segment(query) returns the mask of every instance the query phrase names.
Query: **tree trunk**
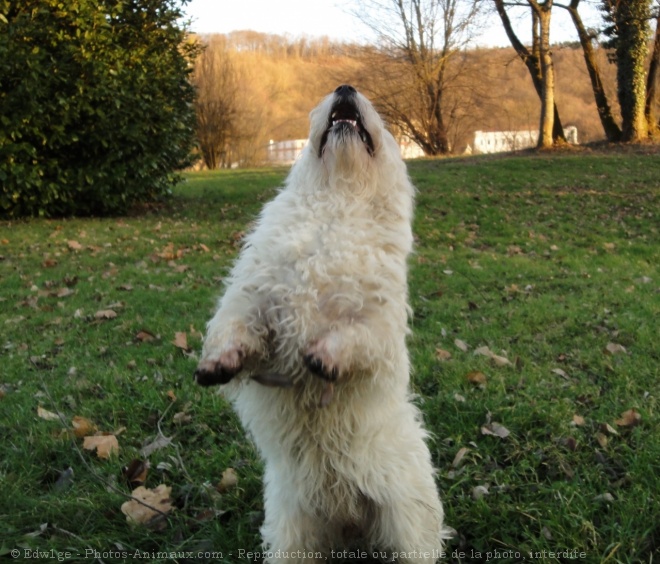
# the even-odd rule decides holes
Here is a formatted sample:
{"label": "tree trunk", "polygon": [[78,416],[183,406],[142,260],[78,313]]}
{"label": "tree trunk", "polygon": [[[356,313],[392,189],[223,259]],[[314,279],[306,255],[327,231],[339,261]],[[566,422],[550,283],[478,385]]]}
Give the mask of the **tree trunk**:
{"label": "tree trunk", "polygon": [[[542,72],[539,57],[527,49],[518,38],[514,31],[505,8],[504,0],[494,0],[496,9],[501,20],[508,38],[517,54],[527,67],[533,82],[534,87],[541,100],[543,95],[542,76]],[[565,137],[557,106],[553,104],[554,109],[553,113],[554,117],[553,122],[553,138],[554,142],[565,142]]]}
{"label": "tree trunk", "polygon": [[591,82],[599,117],[607,140],[611,142],[618,142],[621,138],[621,131],[613,116],[600,74],[599,68],[596,60],[596,56],[592,44],[592,39],[584,24],[578,11],[578,7],[580,0],[572,0],[570,6],[565,7],[569,12],[579,37],[582,48],[586,66]]}
{"label": "tree trunk", "polygon": [[648,128],[649,136],[654,137],[659,135],[660,124],[657,120],[655,111],[656,88],[660,64],[660,12],[656,18],[656,31],[653,50],[648,72],[647,79],[645,107],[645,112]]}
{"label": "tree trunk", "polygon": [[554,109],[555,104],[554,97],[555,84],[554,69],[550,48],[550,42],[549,40],[552,0],[546,0],[539,8],[538,14],[540,27],[539,50],[541,69],[542,86],[541,99],[541,113],[538,146],[540,148],[547,148],[552,147],[553,143]]}
{"label": "tree trunk", "polygon": [[645,62],[648,51],[647,39],[648,31],[648,23],[645,17],[645,10],[648,6],[648,0],[631,0],[619,3],[616,16],[618,32],[618,39],[616,44],[618,92],[622,118],[622,140],[628,142],[637,142],[646,138],[648,130],[645,113],[646,91],[646,81]]}

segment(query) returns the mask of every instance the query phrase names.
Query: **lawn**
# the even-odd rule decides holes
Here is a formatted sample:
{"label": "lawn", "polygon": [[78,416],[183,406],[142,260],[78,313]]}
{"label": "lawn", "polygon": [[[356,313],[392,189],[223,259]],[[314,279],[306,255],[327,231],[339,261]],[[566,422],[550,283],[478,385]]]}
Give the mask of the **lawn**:
{"label": "lawn", "polygon": [[[657,321],[660,317],[660,155],[635,151],[613,154],[586,152],[420,161],[409,164],[417,188],[416,251],[410,262],[413,388],[433,436],[430,444],[448,522],[458,533],[448,546],[448,561],[650,562],[660,549],[660,351]],[[188,173],[168,204],[128,217],[105,219],[37,220],[0,224],[0,555],[25,559],[116,562],[138,556],[153,562],[190,561],[251,562],[248,552],[259,550],[262,465],[225,400],[191,381],[203,331],[221,288],[221,282],[240,247],[241,235],[284,178],[285,169]],[[173,509],[149,524],[128,524],[121,507],[140,483],[151,490],[162,484],[170,487]],[[102,442],[98,451],[83,448],[91,439]]]}

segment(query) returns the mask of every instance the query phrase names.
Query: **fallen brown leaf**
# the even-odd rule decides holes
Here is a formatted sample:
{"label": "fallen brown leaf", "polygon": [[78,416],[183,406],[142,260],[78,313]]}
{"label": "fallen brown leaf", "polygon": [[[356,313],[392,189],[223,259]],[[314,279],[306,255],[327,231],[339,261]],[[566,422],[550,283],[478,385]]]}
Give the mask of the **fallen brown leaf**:
{"label": "fallen brown leaf", "polygon": [[37,415],[41,418],[49,421],[60,420],[60,416],[57,413],[51,412],[45,409],[38,405],[37,410]]}
{"label": "fallen brown leaf", "polygon": [[465,456],[470,450],[470,449],[466,447],[462,447],[457,453],[455,456],[453,461],[451,465],[454,468],[459,468],[463,464]]}
{"label": "fallen brown leaf", "polygon": [[233,468],[227,468],[223,473],[221,479],[216,488],[220,493],[224,493],[229,490],[237,486],[238,482],[238,476]]}
{"label": "fallen brown leaf", "polygon": [[611,342],[606,345],[603,353],[610,355],[622,354],[626,354],[626,349],[622,345]]}
{"label": "fallen brown leaf", "polygon": [[178,399],[177,398],[173,390],[172,391],[171,389],[167,391],[167,395],[170,400],[170,401],[174,402]]}
{"label": "fallen brown leaf", "polygon": [[631,409],[622,413],[620,419],[615,420],[615,425],[622,427],[632,427],[638,425],[641,421],[641,415],[635,409]]}
{"label": "fallen brown leaf", "polygon": [[121,472],[123,477],[129,485],[133,488],[143,485],[146,479],[150,465],[148,461],[144,461],[139,459],[133,459],[128,465],[123,467]]}
{"label": "fallen brown leaf", "polygon": [[602,423],[599,427],[600,431],[605,434],[608,435],[618,435],[618,432],[612,426],[607,423]]}
{"label": "fallen brown leaf", "polygon": [[102,459],[108,459],[114,453],[118,453],[119,449],[118,441],[115,435],[109,434],[107,435],[102,435],[88,436],[84,437],[83,448],[87,450],[96,450],[97,456]]}
{"label": "fallen brown leaf", "polygon": [[499,367],[511,365],[511,362],[505,357],[494,354],[493,353],[490,357],[490,358],[496,366],[500,366]]}
{"label": "fallen brown leaf", "polygon": [[[161,484],[152,490],[141,486],[133,490],[132,494],[133,499],[122,504],[121,510],[126,516],[128,522],[134,524],[148,525],[154,518],[169,513],[172,509],[172,505],[170,497],[171,487]],[[144,503],[136,501],[139,500]]]}
{"label": "fallen brown leaf", "polygon": [[469,345],[460,339],[455,339],[454,342],[455,346],[460,350],[466,353],[469,348]]}
{"label": "fallen brown leaf", "polygon": [[567,374],[564,370],[559,368],[554,368],[556,369],[552,369],[551,372],[560,376],[563,378],[568,380],[569,378]]}
{"label": "fallen brown leaf", "polygon": [[105,319],[113,319],[117,317],[117,313],[113,310],[109,309],[105,309],[107,310],[100,310],[96,312],[94,316],[95,318],[100,320]]}
{"label": "fallen brown leaf", "polygon": [[474,354],[476,355],[480,355],[489,357],[493,354],[490,350],[488,346],[481,346],[474,350]]}
{"label": "fallen brown leaf", "polygon": [[436,359],[442,361],[446,361],[451,360],[452,356],[450,352],[437,347],[436,352]]}
{"label": "fallen brown leaf", "polygon": [[185,412],[177,412],[173,417],[173,423],[178,424],[176,425],[181,425],[190,423],[192,420],[192,416]]}
{"label": "fallen brown leaf", "polygon": [[173,439],[163,436],[165,435],[159,435],[156,439],[144,446],[140,451],[141,456],[146,458],[151,455],[155,451],[166,447],[170,445]]}
{"label": "fallen brown leaf", "polygon": [[485,496],[489,494],[489,491],[487,486],[481,485],[477,485],[479,486],[475,486],[472,490],[472,496],[474,500],[478,500]]}
{"label": "fallen brown leaf", "polygon": [[82,250],[83,246],[78,242],[74,240],[69,240],[67,243],[68,248],[72,250]]}
{"label": "fallen brown leaf", "polygon": [[61,298],[68,297],[74,294],[75,290],[72,289],[67,287],[64,287],[51,294],[54,297]]}
{"label": "fallen brown leaf", "polygon": [[602,448],[606,447],[608,443],[608,437],[603,434],[604,433],[598,432],[597,432],[595,436],[596,439],[599,444]]}
{"label": "fallen brown leaf", "polygon": [[74,435],[78,438],[82,438],[87,436],[92,435],[97,431],[96,425],[90,420],[86,418],[78,416],[73,416],[72,423],[74,431]]}
{"label": "fallen brown leaf", "polygon": [[148,331],[143,329],[144,330],[141,330],[136,334],[135,339],[141,342],[151,342],[155,340],[156,340],[156,336],[152,333]]}
{"label": "fallen brown leaf", "polygon": [[574,425],[578,426],[582,426],[586,423],[584,417],[580,416],[581,415],[574,414],[572,421]]}
{"label": "fallen brown leaf", "polygon": [[485,435],[492,435],[497,436],[503,439],[508,437],[510,435],[510,431],[500,424],[496,422],[490,422],[485,425],[481,427],[481,433]]}
{"label": "fallen brown leaf", "polygon": [[485,374],[479,371],[471,371],[466,374],[466,379],[472,384],[480,388],[484,388],[487,383],[487,378]]}
{"label": "fallen brown leaf", "polygon": [[172,342],[176,347],[181,349],[188,352],[189,348],[187,342],[187,336],[186,332],[176,332],[174,340]]}

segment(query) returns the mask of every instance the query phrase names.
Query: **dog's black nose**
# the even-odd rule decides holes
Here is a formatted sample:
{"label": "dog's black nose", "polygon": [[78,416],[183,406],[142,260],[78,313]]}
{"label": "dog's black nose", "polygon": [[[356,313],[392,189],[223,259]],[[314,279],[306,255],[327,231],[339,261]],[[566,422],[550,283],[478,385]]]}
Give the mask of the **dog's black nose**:
{"label": "dog's black nose", "polygon": [[339,95],[341,97],[346,97],[356,93],[356,89],[353,87],[349,85],[340,85],[340,86],[336,88],[335,93]]}

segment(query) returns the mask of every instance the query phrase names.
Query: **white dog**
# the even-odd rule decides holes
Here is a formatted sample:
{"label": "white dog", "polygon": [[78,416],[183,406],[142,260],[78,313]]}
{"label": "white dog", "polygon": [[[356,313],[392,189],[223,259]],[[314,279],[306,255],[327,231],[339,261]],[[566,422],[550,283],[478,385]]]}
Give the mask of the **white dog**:
{"label": "white dog", "polygon": [[250,234],[228,280],[228,286],[208,329],[195,380],[202,385],[220,384],[265,460],[265,520],[262,530],[267,563],[318,563],[349,547],[385,553],[401,562],[432,563],[440,557],[446,530],[419,410],[411,403],[409,385],[410,365],[406,346],[407,322],[407,258],[413,242],[411,223],[414,192],[395,141],[368,100],[349,85],[338,88],[311,113],[310,140],[278,196],[265,207],[254,230]]}

